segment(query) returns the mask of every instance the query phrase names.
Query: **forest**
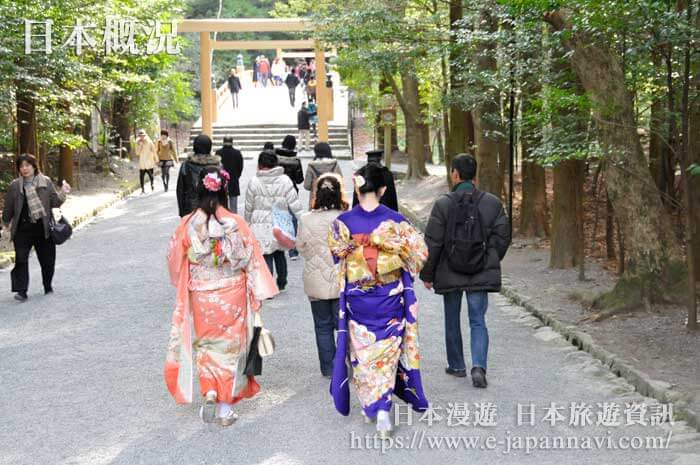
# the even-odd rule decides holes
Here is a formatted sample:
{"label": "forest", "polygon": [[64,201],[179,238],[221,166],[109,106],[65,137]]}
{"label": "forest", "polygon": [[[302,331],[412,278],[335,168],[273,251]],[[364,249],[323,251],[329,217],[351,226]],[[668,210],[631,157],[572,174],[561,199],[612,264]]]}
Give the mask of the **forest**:
{"label": "forest", "polygon": [[[92,151],[97,159],[127,150],[136,128],[191,122],[198,115],[198,49],[195,37],[177,37],[181,54],[107,54],[98,48],[77,53],[64,46],[50,54],[25,52],[25,18],[50,19],[57,34],[67,32],[79,19],[102,24],[111,16],[129,17],[146,22],[156,19],[165,22],[179,18],[282,17],[311,17],[315,38],[338,52],[332,63],[354,95],[353,103],[374,125],[382,108],[396,107],[402,121],[398,138],[409,159],[408,178],[427,177],[426,163],[448,165],[457,153],[472,153],[479,161],[478,186],[517,203],[515,233],[522,237],[547,239],[551,244],[551,268],[578,268],[584,280],[584,262],[592,258],[610,262],[620,277],[614,289],[592,302],[601,320],[620,311],[678,302],[688,307],[687,327],[696,328],[696,282],[700,272],[700,138],[700,0],[343,0],[242,1],[238,0],[49,0],[39,3],[22,0],[0,3],[0,127],[0,153],[35,152],[41,163],[56,159],[60,170],[71,163],[74,151]],[[215,75],[220,81],[236,55],[214,56]],[[97,144],[90,144],[90,121],[97,117],[101,123]],[[11,173],[2,172],[0,190],[11,178]]]}
{"label": "forest", "polygon": [[[508,198],[510,161],[513,156],[519,189],[516,233],[522,237],[548,238],[551,243],[551,268],[580,268],[581,279],[585,279],[583,264],[588,254],[613,261],[620,277],[614,289],[594,300],[595,319],[605,318],[618,312],[672,302],[688,305],[688,327],[696,327],[695,271],[700,265],[699,204],[700,139],[700,5],[695,1],[537,0],[482,0],[470,2],[429,0],[323,2],[298,0],[276,10],[281,14],[309,14],[319,23],[319,36],[339,48],[338,68],[361,96],[361,103],[369,112],[387,104],[387,94],[403,114],[406,146],[410,162],[409,177],[425,176],[425,162],[448,162],[456,153],[473,153],[479,162],[478,186]],[[440,144],[431,144],[435,133]]]}

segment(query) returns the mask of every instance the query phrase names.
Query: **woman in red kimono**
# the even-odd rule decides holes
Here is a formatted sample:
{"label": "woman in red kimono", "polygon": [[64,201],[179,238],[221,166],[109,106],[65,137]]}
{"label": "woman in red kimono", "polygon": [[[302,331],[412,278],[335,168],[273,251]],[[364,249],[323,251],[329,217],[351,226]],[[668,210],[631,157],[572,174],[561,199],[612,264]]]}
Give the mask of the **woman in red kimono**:
{"label": "woman in red kimono", "polygon": [[[260,389],[254,377],[244,374],[246,360],[252,335],[254,312],[259,312],[263,300],[273,297],[279,292],[261,254],[258,243],[243,218],[225,209],[228,175],[225,171],[212,167],[203,170],[199,185],[199,208],[182,219],[170,242],[168,261],[171,280],[177,289],[177,301],[173,316],[165,370],[165,381],[170,392],[178,403],[190,403],[193,399],[193,353],[199,377],[200,390],[204,399],[200,414],[204,422],[229,426],[238,418],[231,407],[241,399],[253,397]],[[193,339],[190,328],[193,324],[195,333]]]}

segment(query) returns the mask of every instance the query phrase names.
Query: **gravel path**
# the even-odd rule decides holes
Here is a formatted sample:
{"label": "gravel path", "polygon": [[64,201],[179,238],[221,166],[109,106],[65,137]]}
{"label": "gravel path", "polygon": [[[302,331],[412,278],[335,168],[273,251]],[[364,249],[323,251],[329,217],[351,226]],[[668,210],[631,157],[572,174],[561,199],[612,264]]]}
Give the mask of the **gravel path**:
{"label": "gravel path", "polygon": [[[441,417],[431,425],[413,416],[413,425],[399,425],[392,450],[384,450],[372,438],[372,426],[363,424],[354,392],[351,417],[335,414],[328,392],[328,381],[319,375],[310,307],[301,288],[302,261],[290,262],[290,286],[286,293],[265,305],[264,320],[277,339],[277,353],[265,363],[260,396],[239,405],[240,421],[227,429],[202,424],[197,415],[198,405],[179,407],[168,395],[161,375],[175,290],[169,286],[164,258],[168,238],[177,223],[174,193],[157,193],[119,203],[77,232],[72,240],[59,248],[54,296],[39,295],[38,265],[32,261],[32,283],[29,302],[17,305],[7,291],[0,296],[0,393],[0,464],[100,465],[107,464],[282,464],[419,463],[560,464],[700,464],[700,435],[677,420],[674,426],[595,426],[596,403],[646,401],[592,358],[563,342],[559,336],[495,294],[488,314],[491,337],[488,390],[474,390],[466,380],[446,376],[441,299],[417,286],[421,309],[421,342],[425,391]],[[448,426],[446,412],[451,403],[468,403],[474,421],[474,403],[491,402],[496,407],[495,426]],[[557,437],[603,437],[603,445],[579,443],[579,449],[547,450],[506,449],[527,435],[538,442]],[[668,450],[613,450],[606,443],[652,437],[667,438],[673,436]],[[593,426],[569,426],[569,407],[573,401],[593,405]],[[535,425],[516,425],[517,403],[537,405]],[[457,449],[431,442],[444,437],[474,437],[482,441],[469,451],[462,442]],[[563,407],[564,419],[551,426],[541,420],[552,401]],[[0,276],[9,288],[9,271],[4,271]],[[247,162],[246,176],[253,174],[253,163]]]}

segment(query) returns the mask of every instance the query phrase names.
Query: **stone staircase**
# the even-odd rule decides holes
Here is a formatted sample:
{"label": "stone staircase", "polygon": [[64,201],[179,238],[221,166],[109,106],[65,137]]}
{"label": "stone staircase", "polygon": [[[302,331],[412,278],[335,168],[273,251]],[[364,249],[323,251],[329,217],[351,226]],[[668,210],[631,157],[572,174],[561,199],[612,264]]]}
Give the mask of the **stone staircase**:
{"label": "stone staircase", "polygon": [[[242,151],[247,158],[256,157],[262,149],[265,142],[272,142],[276,148],[281,147],[281,142],[286,135],[290,134],[298,138],[298,131],[295,125],[273,124],[255,125],[217,126],[213,127],[213,151],[217,150],[222,146],[224,136],[232,136],[234,147]],[[350,158],[350,147],[349,132],[347,126],[329,126],[329,142],[336,158]],[[192,127],[189,145],[186,149],[186,154],[192,153],[192,140],[201,133],[201,127]],[[300,156],[312,156],[312,152],[302,152]],[[297,149],[300,149],[298,140]]]}

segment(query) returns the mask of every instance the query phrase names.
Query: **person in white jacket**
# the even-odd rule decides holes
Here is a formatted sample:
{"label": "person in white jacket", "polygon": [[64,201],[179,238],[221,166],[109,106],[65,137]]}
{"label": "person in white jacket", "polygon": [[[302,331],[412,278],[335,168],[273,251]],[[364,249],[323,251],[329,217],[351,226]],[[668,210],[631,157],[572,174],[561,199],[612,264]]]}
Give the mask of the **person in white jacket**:
{"label": "person in white jacket", "polygon": [[145,194],[144,183],[146,174],[148,174],[152,192],[154,189],[154,170],[159,161],[159,159],[155,145],[153,142],[143,129],[138,131],[135,152],[139,160],[139,167],[140,183],[142,194]]}
{"label": "person in white jacket", "polygon": [[285,248],[277,240],[273,234],[274,221],[273,216],[273,207],[280,212],[290,212],[298,219],[301,215],[303,208],[293,184],[289,177],[284,174],[284,169],[278,165],[277,155],[269,151],[264,151],[259,154],[257,175],[248,183],[245,199],[245,206],[244,217],[260,244],[263,255],[271,273],[276,271],[278,288],[282,291],[287,285],[287,265],[285,255]]}
{"label": "person in white jacket", "polygon": [[348,202],[344,199],[342,178],[334,173],[327,173],[317,178],[314,189],[316,193],[311,211],[301,216],[297,241],[297,248],[304,259],[304,289],[310,301],[314,323],[314,327],[321,372],[324,377],[331,378],[333,371],[333,360],[336,351],[334,333],[337,326],[337,319],[339,308],[339,295],[340,291],[333,258],[329,248],[327,238],[331,223],[348,208]]}

